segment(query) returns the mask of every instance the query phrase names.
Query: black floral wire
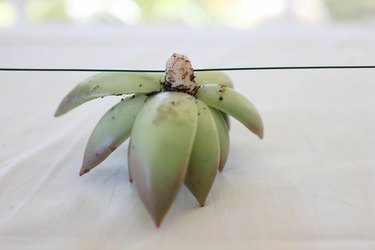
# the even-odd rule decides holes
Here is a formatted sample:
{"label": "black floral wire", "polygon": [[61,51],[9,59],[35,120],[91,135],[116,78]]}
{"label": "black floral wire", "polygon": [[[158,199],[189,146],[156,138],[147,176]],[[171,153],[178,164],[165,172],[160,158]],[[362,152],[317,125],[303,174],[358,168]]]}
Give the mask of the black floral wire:
{"label": "black floral wire", "polygon": [[[235,67],[213,68],[209,68],[193,69],[197,72],[202,71],[250,71],[273,70],[305,70],[328,69],[374,69],[375,65],[336,65],[332,66],[326,65],[328,66],[278,66],[256,67]],[[166,70],[132,69],[112,69],[90,68],[23,68],[1,67],[0,71],[27,71],[36,72],[40,71],[47,72],[124,72],[147,73],[162,73]]]}

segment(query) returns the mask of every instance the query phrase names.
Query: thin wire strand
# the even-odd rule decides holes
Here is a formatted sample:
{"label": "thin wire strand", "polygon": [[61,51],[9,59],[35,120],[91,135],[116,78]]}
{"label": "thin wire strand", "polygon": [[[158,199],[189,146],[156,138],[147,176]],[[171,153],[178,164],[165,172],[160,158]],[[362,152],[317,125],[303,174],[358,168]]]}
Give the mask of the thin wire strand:
{"label": "thin wire strand", "polygon": [[85,68],[0,68],[0,71],[29,71],[36,72],[40,71],[47,72],[125,72],[146,73],[158,73],[165,72],[165,70],[150,70],[144,69],[146,70],[138,69],[105,69],[91,68],[93,69]]}
{"label": "thin wire strand", "polygon": [[[328,69],[374,69],[375,65],[338,65],[330,66],[280,66],[258,67],[243,67],[213,68],[193,69],[197,72],[202,71],[250,71],[273,70],[305,70]],[[116,69],[86,68],[8,68],[4,67],[0,69],[0,71],[29,71],[36,72],[40,71],[47,72],[124,72],[147,73],[162,73],[166,70],[160,70],[138,69]]]}

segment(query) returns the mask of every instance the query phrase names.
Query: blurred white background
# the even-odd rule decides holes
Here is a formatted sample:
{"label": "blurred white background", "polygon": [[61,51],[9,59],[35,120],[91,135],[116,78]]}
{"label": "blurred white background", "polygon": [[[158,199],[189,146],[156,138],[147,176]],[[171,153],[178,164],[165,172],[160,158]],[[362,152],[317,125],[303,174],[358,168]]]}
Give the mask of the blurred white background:
{"label": "blurred white background", "polygon": [[15,30],[49,28],[80,26],[99,26],[114,27],[131,26],[139,24],[156,24],[177,23],[195,27],[217,26],[222,25],[240,29],[245,29],[286,24],[305,25],[325,25],[333,23],[350,23],[373,24],[375,19],[375,0],[369,0],[182,0],[178,1],[168,0],[149,1],[145,0],[23,0],[0,0],[0,29],[11,29]]}

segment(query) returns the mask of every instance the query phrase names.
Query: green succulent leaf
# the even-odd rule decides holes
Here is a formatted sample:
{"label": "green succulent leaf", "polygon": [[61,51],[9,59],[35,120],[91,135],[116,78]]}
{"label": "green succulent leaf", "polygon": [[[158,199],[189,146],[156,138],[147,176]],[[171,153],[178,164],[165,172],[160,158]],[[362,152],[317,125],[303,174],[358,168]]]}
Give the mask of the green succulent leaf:
{"label": "green succulent leaf", "polygon": [[231,88],[224,86],[216,84],[205,84],[201,85],[197,92],[196,97],[204,102],[209,106],[217,109],[224,112],[233,117],[239,121],[251,131],[257,135],[261,138],[263,138],[263,123],[261,118],[258,112],[251,102],[243,96]]}
{"label": "green succulent leaf", "polygon": [[121,72],[119,73],[103,73],[97,74],[81,82],[63,99],[55,113],[55,116],[60,116],[80,105],[96,98],[113,95],[117,95],[137,93],[147,93],[156,92],[161,90],[161,81],[163,78],[163,74]]}
{"label": "green succulent leaf", "polygon": [[199,99],[197,103],[198,109],[198,126],[191,155],[188,169],[185,180],[185,184],[200,204],[203,207],[213,184],[219,166],[220,158],[220,147],[218,131],[214,118],[208,106]]}
{"label": "green succulent leaf", "polygon": [[123,100],[114,106],[108,111],[104,115],[100,120],[94,129],[88,141],[85,151],[82,166],[80,172],[80,176],[88,172],[103,161],[119,146],[129,137],[136,117],[139,111],[140,111],[148,97],[144,95],[133,95]]}
{"label": "green succulent leaf", "polygon": [[233,88],[233,84],[231,80],[225,73],[221,72],[212,72],[209,71],[205,72],[196,72],[194,73],[195,77],[195,82],[196,82],[198,86],[205,84],[211,83],[215,84],[219,84],[225,86]]}
{"label": "green succulent leaf", "polygon": [[219,137],[220,147],[220,155],[219,172],[223,171],[225,165],[228,157],[229,151],[230,141],[229,134],[229,130],[227,124],[220,111],[217,110],[213,108],[210,108],[211,111],[216,124]]}
{"label": "green succulent leaf", "polygon": [[145,104],[139,113],[135,121],[131,136],[130,159],[131,173],[137,190],[142,201],[158,227],[174,200],[185,178],[196,132],[198,120],[196,100],[193,96],[184,93],[176,92],[162,92],[151,97]]}

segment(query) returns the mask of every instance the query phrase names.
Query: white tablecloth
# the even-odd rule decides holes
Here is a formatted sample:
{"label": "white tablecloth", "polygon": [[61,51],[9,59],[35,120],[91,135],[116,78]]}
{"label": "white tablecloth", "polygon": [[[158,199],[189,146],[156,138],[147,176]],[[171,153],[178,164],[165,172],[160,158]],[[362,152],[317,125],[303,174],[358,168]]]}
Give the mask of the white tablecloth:
{"label": "white tablecloth", "polygon": [[[188,190],[184,187],[158,230],[140,202],[133,185],[128,182],[126,144],[122,146],[97,168],[83,177],[78,176],[84,149],[89,135],[99,118],[118,98],[106,98],[90,102],[60,118],[52,117],[59,102],[78,82],[92,74],[65,72],[0,72],[0,249],[233,249],[375,249],[375,70],[312,70],[308,71],[274,71],[228,72],[235,83],[235,88],[252,101],[262,115],[265,126],[265,139],[260,141],[238,122],[232,119],[230,156],[224,172],[218,175],[205,207],[201,209]],[[344,27],[328,29],[235,31],[223,29],[203,30],[187,30],[181,27],[126,29],[120,32],[111,31],[60,33],[21,34],[7,31],[0,33],[0,66],[16,67],[163,68],[166,60],[173,51],[188,55],[196,68],[211,67],[335,64],[375,64],[375,33],[373,28]]]}

